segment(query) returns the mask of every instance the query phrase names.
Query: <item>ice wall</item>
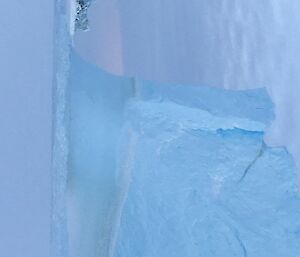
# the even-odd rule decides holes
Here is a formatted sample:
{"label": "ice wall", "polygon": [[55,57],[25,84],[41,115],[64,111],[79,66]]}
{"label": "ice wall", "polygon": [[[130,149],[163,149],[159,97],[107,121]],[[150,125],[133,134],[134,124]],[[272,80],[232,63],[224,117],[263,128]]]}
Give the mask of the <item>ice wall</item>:
{"label": "ice wall", "polygon": [[82,60],[73,52],[71,58],[71,67],[68,105],[70,109],[69,116],[69,149],[68,199],[67,203],[69,244],[69,253],[71,257],[89,257],[108,256],[113,223],[113,216],[115,212],[114,200],[117,196],[116,182],[117,170],[117,147],[123,119],[122,114],[126,100],[133,95],[133,86],[132,79],[113,76]]}
{"label": "ice wall", "polygon": [[[272,106],[264,90],[234,92],[208,87],[196,87],[158,84],[141,80],[115,77],[85,63],[73,54],[71,64],[69,139],[70,146],[67,209],[68,213],[69,256],[150,256],[225,256],[282,256],[295,256],[299,251],[299,201],[296,191],[295,165],[285,148],[270,148],[263,141],[265,127],[273,118]],[[234,1],[224,1],[220,4],[215,1],[193,1],[188,4],[177,1],[138,3],[132,0],[114,5],[105,1],[108,12],[101,11],[108,20],[99,22],[101,30],[98,36],[109,35],[109,37],[89,39],[78,48],[99,64],[109,69],[124,68],[125,73],[151,78],[238,89],[267,86],[277,104],[279,117],[271,135],[272,142],[281,143],[292,139],[282,134],[287,123],[296,129],[297,118],[283,122],[286,98],[278,97],[283,86],[297,84],[295,40],[289,38],[286,43],[279,39],[282,32],[289,36],[292,30],[285,29],[298,5],[286,9],[281,4]],[[98,41],[101,47],[88,47]],[[247,30],[248,26],[262,30]],[[116,7],[120,10],[120,16],[116,15]],[[289,147],[296,145],[297,139]]]}
{"label": "ice wall", "polygon": [[240,0],[192,0],[187,2],[179,0],[152,1],[122,0],[111,1],[103,0],[94,5],[90,13],[91,31],[85,34],[76,35],[75,46],[84,58],[114,73],[129,75],[160,81],[221,87],[231,89],[245,89],[261,87],[266,87],[276,105],[276,118],[267,136],[268,142],[273,145],[286,145],[296,158],[300,166],[299,138],[300,120],[300,110],[298,102],[299,90],[299,57],[300,49],[299,20],[300,2],[296,0],[282,1],[267,0],[263,1],[257,0],[248,1]]}
{"label": "ice wall", "polygon": [[68,251],[70,257],[87,257],[110,256],[114,257],[193,256],[213,257],[236,256],[264,257],[269,255],[295,257],[299,251],[300,201],[297,191],[296,169],[292,158],[284,148],[271,148],[264,143],[264,131],[274,117],[273,105],[265,89],[255,89],[243,91],[235,91],[216,88],[152,82],[111,75],[83,61],[72,51],[68,104],[70,111],[68,130],[69,144],[68,181],[67,185]]}
{"label": "ice wall", "polygon": [[190,257],[233,257],[296,256],[300,249],[300,240],[298,235],[300,226],[300,200],[297,193],[296,170],[293,160],[284,148],[269,148],[263,141],[264,127],[273,117],[272,105],[263,89],[237,92],[212,88],[168,85],[146,82],[140,82],[137,96],[128,103],[126,114],[126,124],[124,128],[131,137],[127,146],[127,153],[123,153],[123,187],[128,188],[128,192],[123,197],[124,205],[120,215],[120,221],[117,233],[114,256],[119,257],[185,256]]}

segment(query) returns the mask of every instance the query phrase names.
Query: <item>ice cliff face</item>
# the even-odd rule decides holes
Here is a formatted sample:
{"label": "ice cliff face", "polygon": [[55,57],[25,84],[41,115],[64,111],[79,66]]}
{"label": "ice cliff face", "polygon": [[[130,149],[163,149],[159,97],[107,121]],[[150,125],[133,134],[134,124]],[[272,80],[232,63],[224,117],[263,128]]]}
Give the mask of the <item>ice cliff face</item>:
{"label": "ice cliff face", "polygon": [[134,138],[134,146],[128,147],[128,153],[124,158],[127,165],[128,192],[124,198],[124,206],[122,210],[114,257],[162,256],[215,257],[233,257],[297,256],[300,249],[299,229],[300,205],[296,185],[296,170],[290,155],[283,148],[269,148],[263,141],[263,124],[269,122],[273,114],[272,105],[264,90],[243,91],[238,92],[209,88],[199,88],[143,83],[140,96],[128,103],[126,114],[126,128]]}
{"label": "ice cliff face", "polygon": [[300,167],[300,149],[299,145],[300,117],[299,95],[300,69],[300,21],[299,17],[300,7],[300,0],[279,1],[269,0],[253,0],[249,1],[239,0],[191,0],[187,1],[177,0],[153,0],[149,1],[131,0],[100,0],[92,7],[89,14],[92,29],[87,33],[79,33],[75,39],[75,47],[84,58],[113,73],[140,77],[160,81],[221,87],[229,89],[247,89],[261,87],[266,87],[273,101],[276,105],[276,118],[266,135],[267,142],[274,146],[286,145]]}
{"label": "ice cliff face", "polygon": [[69,251],[71,257],[97,257],[101,256],[124,257],[154,257],[158,256],[217,257],[249,256],[254,257],[277,256],[296,257],[300,250],[300,204],[296,187],[296,171],[292,158],[284,148],[269,148],[263,141],[264,130],[273,118],[273,105],[264,89],[233,91],[214,88],[163,84],[113,76],[85,63],[72,53],[69,107],[70,111],[69,134],[70,146],[67,207],[68,213]]}
{"label": "ice cliff face", "polygon": [[95,67],[84,62],[73,53],[71,60],[71,72],[69,101],[70,115],[69,132],[70,144],[68,187],[68,216],[70,251],[70,257],[85,257],[107,256],[112,225],[114,209],[113,203],[117,193],[116,186],[117,155],[116,154],[122,122],[122,115],[126,101],[132,95],[132,84],[130,79],[113,76],[102,71]]}
{"label": "ice cliff face", "polygon": [[[295,166],[289,153],[284,148],[270,148],[263,141],[265,128],[274,118],[272,103],[264,89],[235,91],[213,88],[162,84],[112,75],[84,62],[71,51],[72,46],[68,23],[64,8],[57,4],[57,12],[61,12],[57,28],[56,57],[54,157],[53,161],[52,256],[59,257],[161,257],[165,256],[208,257],[246,256],[255,257],[295,257],[299,254],[300,204],[296,189]],[[89,1],[77,1],[76,28],[87,29],[86,13]],[[202,65],[194,65],[195,69],[207,72],[207,63]],[[210,58],[201,58],[204,62]]]}

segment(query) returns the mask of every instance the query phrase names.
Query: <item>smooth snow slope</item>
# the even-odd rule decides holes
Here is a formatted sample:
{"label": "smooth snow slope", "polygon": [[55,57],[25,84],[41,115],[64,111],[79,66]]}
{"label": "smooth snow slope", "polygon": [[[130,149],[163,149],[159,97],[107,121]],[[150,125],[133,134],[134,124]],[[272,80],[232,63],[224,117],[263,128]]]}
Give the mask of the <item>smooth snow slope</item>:
{"label": "smooth snow slope", "polygon": [[189,1],[175,0],[156,1],[120,0],[103,0],[95,3],[90,11],[91,31],[75,35],[75,46],[84,58],[111,72],[161,81],[221,87],[232,89],[244,89],[262,87],[266,87],[276,105],[276,119],[267,136],[269,144],[286,145],[296,158],[297,163],[300,167],[300,150],[299,146],[300,114],[299,100],[300,68],[300,22],[299,18],[300,4],[299,0],[254,0],[250,1],[238,0],[193,0]]}

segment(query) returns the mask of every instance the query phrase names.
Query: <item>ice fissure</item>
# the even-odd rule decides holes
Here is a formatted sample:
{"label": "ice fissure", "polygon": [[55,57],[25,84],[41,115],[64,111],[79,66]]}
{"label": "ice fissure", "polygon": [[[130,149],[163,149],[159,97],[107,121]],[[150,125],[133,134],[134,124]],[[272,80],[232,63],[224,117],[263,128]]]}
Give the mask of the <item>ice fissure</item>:
{"label": "ice fissure", "polygon": [[154,257],[158,256],[191,257],[231,257],[235,256],[260,257],[296,257],[300,250],[299,230],[300,226],[300,205],[296,184],[296,169],[292,158],[284,148],[271,148],[264,144],[264,131],[274,117],[273,105],[264,89],[237,91],[195,86],[164,84],[111,75],[83,61],[72,51],[71,58],[71,71],[68,103],[70,112],[69,129],[69,164],[67,210],[69,242],[69,257]]}
{"label": "ice fissure", "polygon": [[252,162],[248,165],[243,174],[239,182],[242,182],[245,178],[250,170],[256,162],[262,155],[264,151],[265,145],[264,141],[263,143],[262,141],[262,145],[257,155]]}

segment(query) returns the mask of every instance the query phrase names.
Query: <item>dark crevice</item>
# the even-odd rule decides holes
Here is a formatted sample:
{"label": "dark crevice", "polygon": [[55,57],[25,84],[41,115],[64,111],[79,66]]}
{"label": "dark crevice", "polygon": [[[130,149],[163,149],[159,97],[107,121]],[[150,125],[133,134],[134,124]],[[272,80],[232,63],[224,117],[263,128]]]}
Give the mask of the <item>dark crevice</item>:
{"label": "dark crevice", "polygon": [[243,173],[242,177],[239,179],[239,183],[243,181],[247,175],[249,171],[254,165],[257,161],[263,154],[265,150],[266,145],[265,144],[263,141],[260,149],[258,153],[254,159],[246,168]]}
{"label": "dark crevice", "polygon": [[234,233],[234,235],[236,239],[239,244],[241,249],[242,249],[243,255],[243,257],[247,257],[248,255],[247,250],[243,242],[239,236],[239,235],[238,233]]}

